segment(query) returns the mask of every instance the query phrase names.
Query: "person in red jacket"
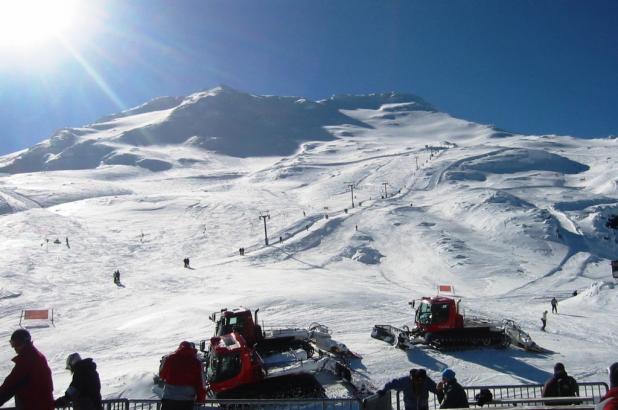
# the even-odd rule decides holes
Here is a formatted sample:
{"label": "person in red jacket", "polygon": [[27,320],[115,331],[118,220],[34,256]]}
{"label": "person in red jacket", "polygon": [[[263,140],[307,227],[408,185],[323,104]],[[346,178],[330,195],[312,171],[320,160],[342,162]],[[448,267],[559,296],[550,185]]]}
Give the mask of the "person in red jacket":
{"label": "person in red jacket", "polygon": [[18,355],[12,359],[15,365],[0,387],[0,406],[15,396],[15,407],[19,410],[54,410],[53,387],[51,372],[44,355],[37,350],[32,343],[31,336],[27,330],[19,329],[14,332],[10,339],[10,343]]}
{"label": "person in red jacket", "polygon": [[195,402],[204,402],[206,394],[203,380],[202,369],[202,365],[197,356],[197,351],[190,342],[182,341],[175,352],[166,357],[160,369],[159,375],[164,383],[162,398],[162,406],[161,410],[192,410]]}
{"label": "person in red jacket", "polygon": [[618,362],[614,362],[608,369],[610,385],[610,389],[607,393],[601,400],[601,402],[608,400],[604,405],[603,410],[618,410]]}

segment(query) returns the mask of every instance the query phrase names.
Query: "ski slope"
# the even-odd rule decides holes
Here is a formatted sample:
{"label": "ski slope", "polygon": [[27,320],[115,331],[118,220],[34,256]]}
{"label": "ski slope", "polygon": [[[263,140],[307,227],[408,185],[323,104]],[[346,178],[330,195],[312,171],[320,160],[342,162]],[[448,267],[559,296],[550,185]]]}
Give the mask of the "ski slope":
{"label": "ski slope", "polygon": [[[347,100],[337,108],[351,122],[323,126],[331,138],[301,141],[292,155],[230,156],[189,144],[158,144],[134,147],[120,141],[110,142],[117,163],[94,163],[83,169],[46,170],[0,175],[0,338],[6,340],[17,327],[21,309],[54,308],[55,326],[30,329],[36,346],[47,356],[53,373],[55,394],[60,395],[71,381],[63,360],[73,351],[97,361],[104,397],[152,398],[152,378],[162,355],[176,348],[180,340],[200,341],[214,334],[207,315],[224,307],[259,308],[265,326],[307,326],[316,320],[330,327],[333,337],[364,357],[354,365],[378,386],[414,367],[424,367],[435,380],[445,367],[452,367],[463,384],[541,383],[550,376],[555,361],[564,362],[568,372],[580,381],[605,381],[607,365],[615,361],[618,344],[615,318],[618,301],[608,260],[618,259],[618,238],[604,223],[618,212],[617,140],[613,139],[580,140],[568,137],[512,135],[400,101],[375,105]],[[369,337],[375,323],[412,324],[414,315],[407,301],[436,293],[437,284],[453,284],[467,314],[516,320],[539,345],[555,352],[544,356],[515,349],[483,349],[441,353],[422,347],[405,352]],[[77,142],[113,140],[119,133],[167,122],[179,101],[173,100],[89,125]],[[549,316],[546,332],[540,332],[540,317],[554,295],[559,298],[559,314]],[[7,375],[12,367],[13,350],[0,350],[0,375]],[[264,245],[264,225],[258,216],[266,214],[270,246]],[[119,268],[124,287],[114,286],[111,273]],[[355,183],[354,209],[347,184]],[[183,268],[184,257],[190,257],[192,269]],[[247,249],[244,257],[238,256],[239,247]],[[14,155],[0,159],[6,165]],[[217,94],[206,93],[193,100]]]}

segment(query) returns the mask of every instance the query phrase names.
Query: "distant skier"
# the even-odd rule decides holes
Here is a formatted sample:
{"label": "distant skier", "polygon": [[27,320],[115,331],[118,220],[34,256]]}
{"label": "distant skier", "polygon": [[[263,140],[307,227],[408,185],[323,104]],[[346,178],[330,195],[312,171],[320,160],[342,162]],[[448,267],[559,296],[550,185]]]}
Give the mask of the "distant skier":
{"label": "distant skier", "polygon": [[546,326],[547,318],[548,311],[546,310],[545,310],[542,315],[541,322],[542,320],[542,326],[541,330],[544,331],[545,331]]}
{"label": "distant skier", "polygon": [[183,259],[184,264],[184,268],[189,268],[190,266],[190,261],[188,257]]}
{"label": "distant skier", "polygon": [[281,235],[279,238],[279,243],[281,244],[283,242],[283,238]]}
{"label": "distant skier", "polygon": [[554,296],[551,301],[552,313],[553,313],[557,314],[558,312],[557,308],[558,302],[556,298]]}
{"label": "distant skier", "polygon": [[66,236],[65,241],[66,239],[66,244],[67,248],[70,248],[68,236],[67,238]]}
{"label": "distant skier", "polygon": [[118,285],[120,284],[120,274],[119,270],[115,270],[117,271],[114,271],[113,278],[115,284]]}
{"label": "distant skier", "polygon": [[576,290],[574,290],[572,294],[573,298],[574,297],[578,295],[578,291]]}

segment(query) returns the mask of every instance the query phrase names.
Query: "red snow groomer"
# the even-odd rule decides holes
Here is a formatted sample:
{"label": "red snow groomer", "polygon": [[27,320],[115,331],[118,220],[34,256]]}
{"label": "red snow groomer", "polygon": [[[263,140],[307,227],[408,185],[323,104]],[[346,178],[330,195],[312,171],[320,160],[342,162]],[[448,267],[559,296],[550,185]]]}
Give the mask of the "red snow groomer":
{"label": "red snow groomer", "polygon": [[[213,337],[210,341],[210,346],[207,356],[206,382],[209,396],[220,399],[233,398],[255,399],[296,398],[325,398],[325,392],[322,386],[303,364],[308,362],[299,360],[299,366],[291,367],[277,374],[269,374],[265,362],[257,351],[248,345],[242,335],[234,332],[227,335]],[[301,352],[300,357],[307,359]]]}
{"label": "red snow groomer", "polygon": [[363,397],[370,394],[376,390],[366,378],[349,367],[346,359],[355,356],[342,344],[331,339],[328,327],[315,323],[311,324],[308,329],[284,328],[264,330],[258,325],[257,314],[259,309],[252,313],[248,308],[224,309],[211,315],[210,319],[215,322],[215,336],[208,341],[204,340],[200,343],[200,349],[204,354],[206,381],[209,396],[222,399],[327,398],[327,392],[320,380],[332,381],[334,375],[343,389],[354,397]]}
{"label": "red snow groomer", "polygon": [[[452,298],[438,295],[434,297],[424,297],[420,299],[415,314],[415,325],[411,330],[407,325],[399,328],[389,325],[375,325],[372,331],[371,337],[395,344],[404,350],[418,344],[425,344],[441,350],[446,350],[464,347],[487,347],[492,346],[505,348],[513,343],[526,350],[538,352],[547,352],[532,341],[529,335],[525,332],[512,320],[504,320],[500,322],[494,322],[485,318],[473,317],[464,317],[459,308],[459,302]],[[417,301],[409,302],[413,309]]]}

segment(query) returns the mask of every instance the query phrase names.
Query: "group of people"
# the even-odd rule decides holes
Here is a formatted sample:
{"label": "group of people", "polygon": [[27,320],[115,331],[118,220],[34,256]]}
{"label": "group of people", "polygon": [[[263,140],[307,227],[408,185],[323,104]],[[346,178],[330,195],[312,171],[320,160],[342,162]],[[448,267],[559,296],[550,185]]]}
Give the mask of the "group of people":
{"label": "group of people", "polygon": [[[457,381],[455,372],[448,368],[441,372],[441,381],[437,384],[427,376],[425,369],[411,369],[409,375],[391,380],[381,389],[377,392],[379,396],[384,396],[387,390],[395,390],[403,394],[405,410],[429,410],[429,393],[435,393],[441,409],[458,408],[468,408],[470,404],[465,390]],[[567,373],[564,364],[556,362],[552,377],[544,383],[541,396],[545,398],[556,397],[579,397],[579,387],[575,379]],[[608,369],[610,385],[610,389],[601,400],[603,410],[618,410],[618,362],[611,365]],[[475,404],[481,406],[492,401],[492,393],[487,389],[483,389],[475,397]],[[562,402],[559,404],[579,404],[578,400],[568,403]]]}
{"label": "group of people", "polygon": [[425,369],[411,369],[408,376],[397,378],[385,384],[385,386],[377,392],[379,396],[383,396],[389,390],[394,390],[402,392],[405,406],[405,410],[428,410],[429,392],[436,394],[441,409],[454,408],[468,408],[469,406],[467,395],[464,389],[457,381],[455,372],[451,369],[445,369],[441,375],[442,379],[437,385],[432,379],[427,376]]}
{"label": "group of people", "polygon": [[[19,410],[52,410],[58,407],[72,406],[74,410],[103,410],[101,394],[101,386],[96,364],[91,358],[82,359],[78,353],[71,353],[66,360],[66,369],[72,371],[72,381],[62,397],[54,399],[52,374],[45,356],[34,346],[30,333],[24,329],[18,329],[11,334],[10,344],[18,355],[12,359],[15,365],[0,387],[0,407],[11,398],[15,398],[15,407]],[[191,410],[196,402],[204,402],[206,395],[202,373],[202,365],[197,356],[197,351],[191,343],[183,341],[176,351],[166,357],[161,367],[159,375],[164,384],[161,410]]]}
{"label": "group of people", "polygon": [[82,359],[78,353],[71,353],[66,360],[66,369],[72,371],[72,380],[64,395],[54,400],[52,376],[45,356],[33,345],[30,333],[24,329],[18,329],[11,335],[10,344],[18,355],[12,359],[15,365],[0,387],[0,406],[15,397],[15,408],[22,410],[50,410],[71,404],[75,410],[103,410],[100,391],[101,387],[98,373],[94,362],[91,358]]}
{"label": "group of people", "polygon": [[[61,407],[71,404],[75,410],[102,410],[100,379],[95,362],[91,358],[82,359],[78,353],[71,353],[66,360],[66,369],[72,371],[72,381],[63,396],[54,400],[52,376],[46,358],[33,344],[30,333],[24,329],[18,329],[11,335],[10,344],[18,355],[12,359],[15,365],[0,387],[0,407],[14,396],[17,410],[53,410],[56,406]],[[196,402],[203,402],[206,397],[202,371],[202,364],[198,358],[195,346],[184,340],[175,351],[164,358],[159,371],[159,376],[163,383],[162,404],[161,410],[191,410]],[[388,389],[403,392],[405,410],[428,410],[429,393],[435,394],[440,404],[440,409],[459,408],[469,408],[469,403],[465,389],[458,383],[455,372],[448,368],[441,372],[441,381],[437,384],[429,377],[424,369],[411,369],[409,375],[389,381],[377,394],[383,397]],[[579,397],[579,388],[575,379],[567,374],[565,367],[562,363],[556,363],[552,377],[545,383],[542,392],[542,397]],[[601,401],[602,410],[618,410],[618,361],[608,368],[610,389]],[[482,391],[475,397],[477,405],[488,404],[492,399],[490,390]],[[568,404],[578,404],[577,400]]]}

